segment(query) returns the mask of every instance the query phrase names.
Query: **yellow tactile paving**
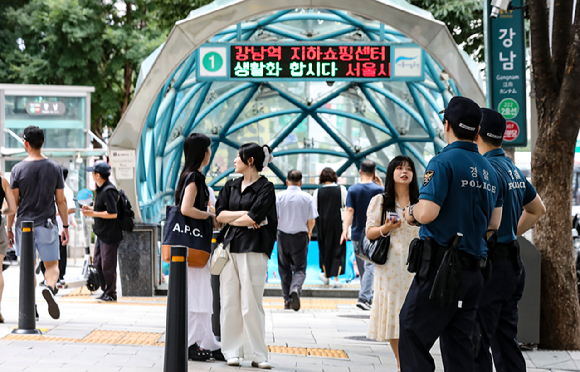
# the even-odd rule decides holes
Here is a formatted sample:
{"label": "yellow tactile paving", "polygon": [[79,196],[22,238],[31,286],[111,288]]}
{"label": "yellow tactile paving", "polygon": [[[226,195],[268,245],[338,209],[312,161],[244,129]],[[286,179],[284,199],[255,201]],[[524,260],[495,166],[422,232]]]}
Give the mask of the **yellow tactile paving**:
{"label": "yellow tactile paving", "polygon": [[[301,309],[308,310],[316,309],[317,310],[337,310],[339,305],[355,305],[358,300],[352,299],[315,299],[301,298],[300,302],[301,304]],[[279,298],[268,298],[263,301],[264,308],[269,309],[284,309],[284,300]]]}
{"label": "yellow tactile paving", "polygon": [[[301,298],[301,309],[308,310],[337,310],[339,305],[356,305],[357,299],[339,299]],[[118,302],[98,302],[102,305],[137,305],[158,306],[166,306],[167,297],[162,296],[154,297],[119,297]],[[74,290],[63,297],[63,302],[75,302],[81,300],[92,301],[96,301],[95,298],[90,297],[90,293],[85,287]],[[263,304],[265,309],[284,309],[284,300],[281,298],[264,298]]]}
{"label": "yellow tactile paving", "polygon": [[273,353],[290,354],[294,355],[311,356],[334,358],[348,359],[347,354],[342,350],[329,349],[319,348],[304,348],[296,347],[274,346],[268,346],[269,352]]}
{"label": "yellow tactile paving", "polygon": [[125,345],[147,345],[152,346],[156,345],[158,341],[162,335],[161,333],[156,333],[134,332],[126,332],[127,334],[122,337],[115,343]]}
{"label": "yellow tactile paving", "polygon": [[[130,345],[165,346],[165,342],[158,342],[162,335],[161,333],[132,332],[124,331],[107,331],[95,330],[82,339],[59,337],[53,337],[42,335],[19,335],[11,334],[6,336],[1,340],[10,341],[33,341],[56,342],[89,343],[100,344]],[[269,352],[274,353],[333,358],[348,359],[347,354],[342,350],[315,348],[308,348],[277,346],[268,346]]]}
{"label": "yellow tactile paving", "polygon": [[51,337],[40,335],[21,335],[11,334],[6,336],[1,340],[14,341],[40,341],[63,342],[76,342],[79,340],[73,338],[55,337]]}

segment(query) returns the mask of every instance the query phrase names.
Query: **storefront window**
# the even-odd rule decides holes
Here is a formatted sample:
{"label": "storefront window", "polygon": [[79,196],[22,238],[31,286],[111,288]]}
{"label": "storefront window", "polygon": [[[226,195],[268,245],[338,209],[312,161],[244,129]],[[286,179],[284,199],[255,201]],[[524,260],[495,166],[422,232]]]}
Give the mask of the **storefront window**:
{"label": "storefront window", "polygon": [[[44,148],[84,148],[86,143],[85,128],[85,97],[54,97],[32,96],[5,96],[5,127],[18,136],[28,125],[35,125],[45,130],[45,143]],[[22,146],[13,135],[5,132],[5,148],[18,148]]]}

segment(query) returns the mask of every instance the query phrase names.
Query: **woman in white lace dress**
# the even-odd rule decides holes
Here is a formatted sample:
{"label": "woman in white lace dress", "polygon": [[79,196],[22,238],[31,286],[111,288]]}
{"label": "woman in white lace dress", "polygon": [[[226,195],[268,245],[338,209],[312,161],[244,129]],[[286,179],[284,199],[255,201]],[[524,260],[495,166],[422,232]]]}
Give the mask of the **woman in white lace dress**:
{"label": "woman in white lace dress", "polygon": [[[414,163],[411,158],[404,156],[396,156],[389,164],[387,171],[385,183],[385,194],[380,194],[371,199],[367,212],[366,233],[367,239],[374,240],[381,236],[391,235],[390,247],[385,265],[376,265],[375,269],[374,290],[374,297],[367,334],[367,338],[383,342],[388,339],[399,364],[398,342],[399,338],[399,314],[414,276],[407,271],[406,263],[408,255],[408,248],[411,241],[418,236],[419,228],[410,225],[403,219],[403,209],[407,206],[418,202],[419,192]],[[390,214],[392,218],[386,218],[381,226],[381,219],[384,199],[385,212]]]}

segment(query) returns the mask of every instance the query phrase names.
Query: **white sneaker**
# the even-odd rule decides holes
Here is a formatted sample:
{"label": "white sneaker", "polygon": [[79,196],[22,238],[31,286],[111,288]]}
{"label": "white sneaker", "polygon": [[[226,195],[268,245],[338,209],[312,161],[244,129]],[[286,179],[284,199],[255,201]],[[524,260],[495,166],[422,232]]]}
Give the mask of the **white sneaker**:
{"label": "white sneaker", "polygon": [[226,363],[229,366],[240,366],[240,358],[238,357],[234,357],[229,359],[228,359]]}
{"label": "white sneaker", "polygon": [[263,369],[271,369],[272,367],[272,366],[268,361],[265,361],[261,362],[252,362],[252,367]]}
{"label": "white sneaker", "polygon": [[324,272],[321,272],[319,275],[319,279],[325,284],[323,285],[328,285],[329,283],[329,278],[327,278]]}
{"label": "white sneaker", "polygon": [[334,280],[332,283],[332,287],[335,288],[340,288],[342,287],[342,283],[339,281],[338,280]]}

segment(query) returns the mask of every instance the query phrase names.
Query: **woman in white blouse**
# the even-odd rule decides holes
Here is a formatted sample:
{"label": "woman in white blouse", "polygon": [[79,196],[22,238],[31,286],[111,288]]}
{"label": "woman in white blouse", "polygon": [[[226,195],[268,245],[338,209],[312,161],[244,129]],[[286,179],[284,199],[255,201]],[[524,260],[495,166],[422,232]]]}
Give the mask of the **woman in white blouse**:
{"label": "woman in white blouse", "polygon": [[[403,219],[403,209],[407,206],[418,202],[419,192],[414,163],[411,158],[404,156],[398,156],[390,161],[386,174],[385,185],[385,193],[376,196],[371,200],[367,212],[366,235],[369,240],[374,240],[382,236],[390,235],[390,247],[385,265],[376,265],[375,269],[374,292],[374,301],[372,305],[369,327],[367,333],[367,338],[379,341],[389,341],[400,368],[398,348],[399,334],[399,314],[414,276],[407,271],[406,263],[408,255],[408,248],[411,241],[418,236],[419,228],[410,225]],[[382,219],[383,210],[387,217]]]}

